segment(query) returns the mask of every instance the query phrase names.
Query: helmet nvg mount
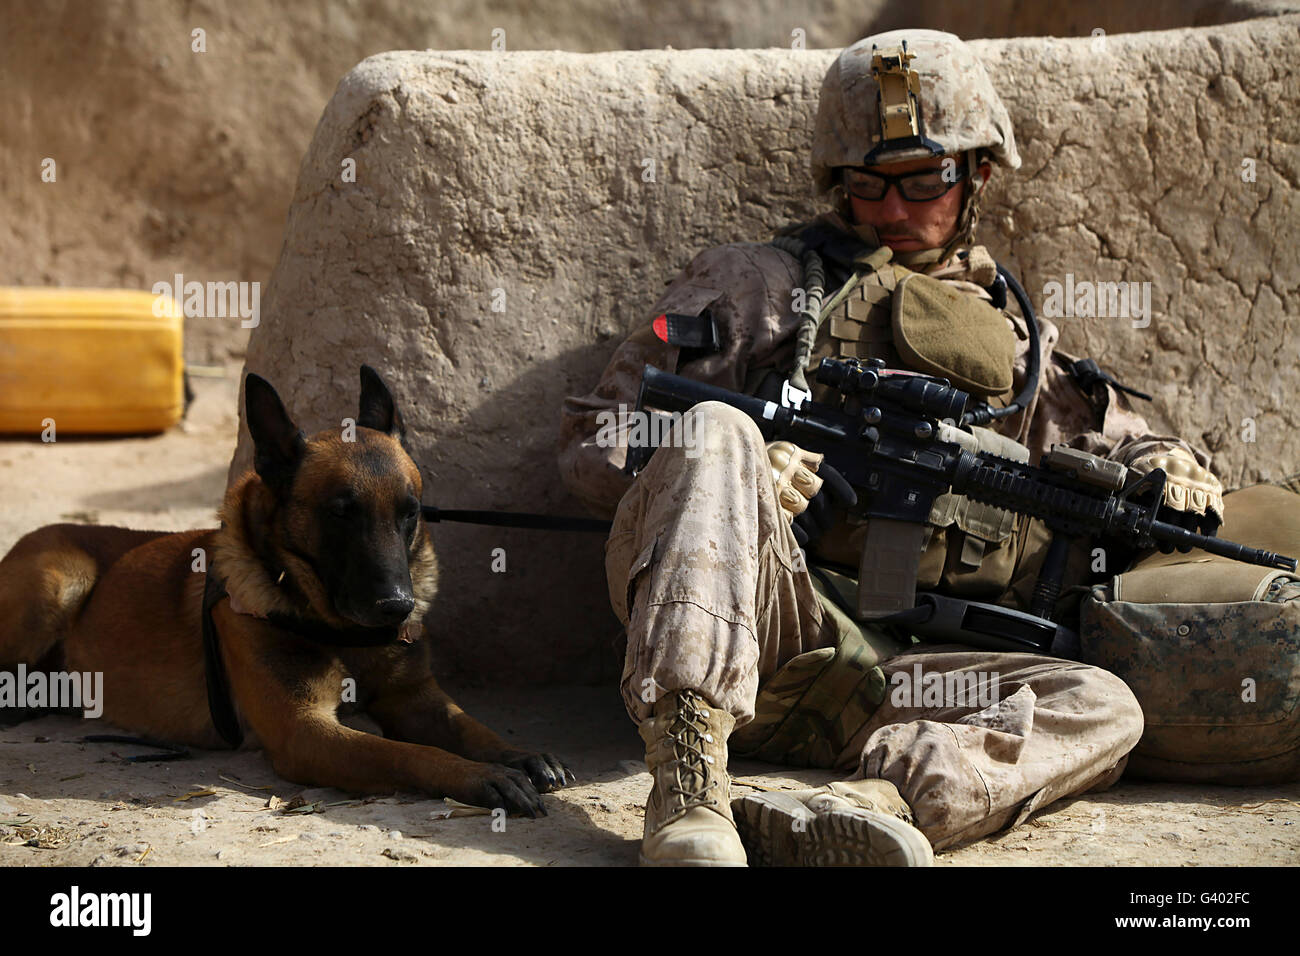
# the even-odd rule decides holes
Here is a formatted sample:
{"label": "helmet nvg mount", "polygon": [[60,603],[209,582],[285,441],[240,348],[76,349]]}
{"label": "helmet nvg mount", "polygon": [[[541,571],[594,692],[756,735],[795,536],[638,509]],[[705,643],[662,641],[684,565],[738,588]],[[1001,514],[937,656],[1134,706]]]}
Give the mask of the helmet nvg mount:
{"label": "helmet nvg mount", "polygon": [[918,95],[920,91],[919,74],[907,66],[916,54],[907,50],[907,41],[903,40],[900,46],[882,54],[876,45],[872,45],[872,73],[877,83],[877,109],[880,120],[882,138],[880,143],[864,156],[863,165],[874,165],[881,161],[879,157],[889,154],[900,159],[915,153],[916,158],[943,155],[943,146],[924,136],[924,123]]}
{"label": "helmet nvg mount", "polygon": [[980,60],[960,38],[938,30],[895,30],[866,38],[845,49],[831,66],[822,84],[812,147],[812,172],[819,195],[830,191],[838,181],[838,168],[876,165],[937,156],[961,157],[972,150],[988,149],[994,160],[1014,170],[1020,166],[1009,115]]}

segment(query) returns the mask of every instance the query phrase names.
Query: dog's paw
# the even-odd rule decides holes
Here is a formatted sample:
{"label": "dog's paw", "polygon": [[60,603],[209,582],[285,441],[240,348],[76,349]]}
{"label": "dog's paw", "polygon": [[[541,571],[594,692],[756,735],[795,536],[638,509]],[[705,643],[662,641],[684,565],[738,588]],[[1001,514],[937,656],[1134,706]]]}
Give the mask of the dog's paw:
{"label": "dog's paw", "polygon": [[526,773],[514,768],[492,764],[480,764],[479,779],[471,781],[466,796],[456,798],[472,805],[493,808],[504,808],[509,813],[526,815],[533,818],[547,815],[537,788]]}
{"label": "dog's paw", "polygon": [[521,751],[507,753],[502,762],[508,766],[525,772],[538,791],[547,792],[559,789],[576,782],[576,776],[559,759],[548,753],[533,753]]}

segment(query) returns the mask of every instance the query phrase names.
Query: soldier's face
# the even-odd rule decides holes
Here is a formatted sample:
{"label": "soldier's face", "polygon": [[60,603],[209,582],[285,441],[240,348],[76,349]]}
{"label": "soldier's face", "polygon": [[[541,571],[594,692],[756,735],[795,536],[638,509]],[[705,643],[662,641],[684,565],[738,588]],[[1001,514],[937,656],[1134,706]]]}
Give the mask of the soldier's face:
{"label": "soldier's face", "polygon": [[[904,252],[943,247],[955,234],[965,192],[964,184],[958,184],[936,199],[918,202],[904,200],[897,185],[891,185],[880,200],[865,200],[850,194],[850,201],[856,222],[872,226],[883,244],[898,252]],[[943,158],[935,157],[868,167],[868,171],[894,176],[926,170],[943,171]],[[992,168],[987,164],[981,164],[977,174],[987,179]]]}

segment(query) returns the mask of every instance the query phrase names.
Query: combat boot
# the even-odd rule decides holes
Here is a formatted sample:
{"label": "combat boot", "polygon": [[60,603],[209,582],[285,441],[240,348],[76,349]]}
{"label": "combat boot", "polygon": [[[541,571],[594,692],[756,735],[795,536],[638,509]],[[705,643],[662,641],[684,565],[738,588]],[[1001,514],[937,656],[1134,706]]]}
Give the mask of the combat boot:
{"label": "combat boot", "polygon": [[646,808],[640,863],[646,866],[744,866],[747,859],[731,814],[729,778],[727,771],[727,741],[735,722],[730,714],[715,708],[695,691],[678,691],[656,702],[653,717],[640,725],[639,731],[646,745],[646,762],[654,780]]}
{"label": "combat boot", "polygon": [[811,790],[766,792],[736,798],[731,807],[750,861],[756,865],[785,866],[933,866],[933,851],[926,837],[915,828],[912,811],[891,782],[875,779],[836,782]]}

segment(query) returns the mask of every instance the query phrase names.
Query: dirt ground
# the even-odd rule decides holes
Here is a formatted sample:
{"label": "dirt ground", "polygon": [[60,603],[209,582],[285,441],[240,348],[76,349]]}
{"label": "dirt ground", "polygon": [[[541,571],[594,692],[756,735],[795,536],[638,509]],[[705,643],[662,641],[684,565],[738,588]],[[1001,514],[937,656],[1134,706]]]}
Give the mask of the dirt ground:
{"label": "dirt ground", "polygon": [[[521,747],[549,750],[564,758],[580,777],[578,785],[546,798],[550,816],[536,820],[509,818],[502,826],[490,817],[438,818],[444,803],[409,794],[360,801],[336,790],[308,790],[301,809],[269,808],[272,796],[289,802],[304,789],[277,777],[260,752],[197,752],[188,759],[159,763],[127,763],[122,757],[149,751],[137,746],[80,742],[83,734],[113,732],[102,725],[54,716],[0,730],[0,866],[314,865],[635,865],[649,777],[640,761],[641,744],[614,687],[491,687],[452,687],[463,706]],[[212,525],[235,440],[237,369],[218,377],[195,378],[197,398],[185,423],[162,436],[126,439],[0,442],[0,485],[6,502],[0,517],[0,553],[32,528],[61,519],[171,529]],[[1108,792],[1057,804],[1018,829],[939,856],[938,865],[1300,865],[1300,785],[1249,788],[1122,783]],[[733,760],[737,793],[746,787],[793,788],[826,782],[833,775]]]}

